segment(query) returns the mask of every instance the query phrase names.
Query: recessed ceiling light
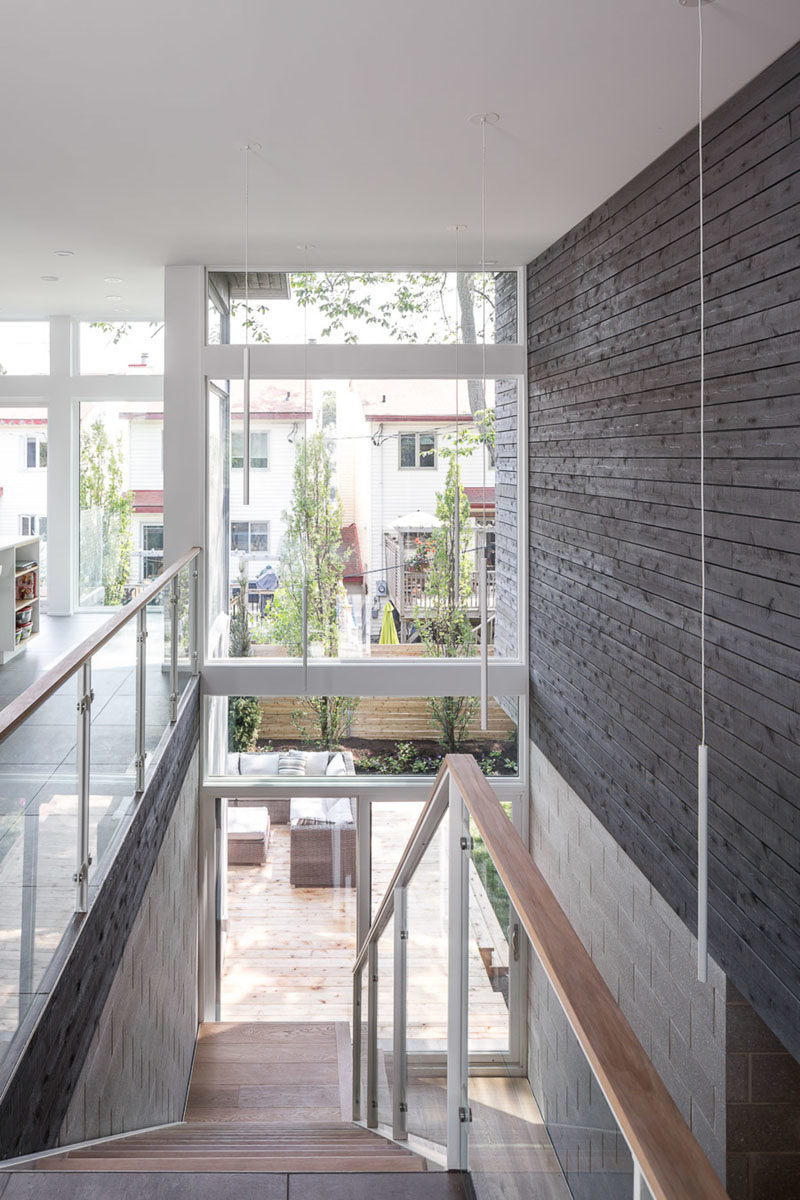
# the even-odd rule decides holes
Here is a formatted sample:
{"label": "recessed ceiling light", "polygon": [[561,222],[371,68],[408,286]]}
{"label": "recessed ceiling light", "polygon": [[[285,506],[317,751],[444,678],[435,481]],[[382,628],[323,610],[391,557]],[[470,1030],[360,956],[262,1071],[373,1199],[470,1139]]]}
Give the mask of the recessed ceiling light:
{"label": "recessed ceiling light", "polygon": [[108,276],[104,277],[104,281],[108,284],[117,284],[123,282],[122,277],[114,276]]}
{"label": "recessed ceiling light", "polygon": [[127,307],[115,307],[113,311],[119,313],[126,313],[131,310]]}
{"label": "recessed ceiling light", "polygon": [[55,282],[59,281],[59,277],[51,275],[41,275],[41,280],[45,282]]}
{"label": "recessed ceiling light", "polygon": [[61,257],[67,257],[74,256],[75,251],[68,249],[59,249],[54,252],[55,255]]}
{"label": "recessed ceiling light", "polygon": [[110,294],[105,296],[105,299],[111,301],[119,301],[123,298],[119,295]]}

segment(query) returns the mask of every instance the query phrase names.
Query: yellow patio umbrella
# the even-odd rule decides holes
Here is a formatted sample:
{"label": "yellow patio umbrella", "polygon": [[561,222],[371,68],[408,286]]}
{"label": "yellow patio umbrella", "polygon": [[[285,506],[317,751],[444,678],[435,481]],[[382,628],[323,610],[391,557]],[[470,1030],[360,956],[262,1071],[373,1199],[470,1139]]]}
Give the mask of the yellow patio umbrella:
{"label": "yellow patio umbrella", "polygon": [[399,641],[393,616],[393,607],[390,601],[386,601],[384,611],[379,639],[379,644],[398,644]]}

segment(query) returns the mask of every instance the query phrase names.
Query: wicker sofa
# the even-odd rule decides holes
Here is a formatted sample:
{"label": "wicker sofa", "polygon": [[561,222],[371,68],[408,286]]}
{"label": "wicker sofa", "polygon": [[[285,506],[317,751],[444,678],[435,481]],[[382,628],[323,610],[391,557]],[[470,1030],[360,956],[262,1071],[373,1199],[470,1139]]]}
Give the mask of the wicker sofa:
{"label": "wicker sofa", "polygon": [[290,884],[299,887],[356,886],[356,825],[353,799],[342,797],[332,798],[305,797],[291,799],[290,858]]}
{"label": "wicker sofa", "polygon": [[[229,753],[227,761],[227,775],[254,778],[285,778],[288,784],[292,778],[305,777],[325,778],[337,774],[355,775],[355,771],[352,753],[346,752],[313,751],[304,754],[303,771],[298,770],[299,758],[298,752],[283,753],[279,752],[257,753]],[[255,798],[251,800],[239,799],[230,802],[235,806],[267,806],[272,824],[277,825],[290,823],[290,800],[286,798]],[[281,758],[287,766],[281,771]],[[290,774],[283,774],[288,767],[292,768]],[[338,759],[345,766],[342,771]]]}

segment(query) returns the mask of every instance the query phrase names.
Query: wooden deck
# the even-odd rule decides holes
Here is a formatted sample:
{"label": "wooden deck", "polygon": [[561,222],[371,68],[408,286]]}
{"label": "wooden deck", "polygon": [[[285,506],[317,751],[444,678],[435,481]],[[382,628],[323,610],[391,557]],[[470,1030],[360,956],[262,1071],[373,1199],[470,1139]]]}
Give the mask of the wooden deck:
{"label": "wooden deck", "polygon": [[[223,1021],[307,1021],[350,1022],[352,1014],[352,966],[355,956],[355,893],[354,889],[294,888],[289,885],[289,827],[273,825],[266,865],[260,867],[234,866],[229,868],[227,949],[223,973],[221,1017]],[[446,1042],[446,880],[439,847],[434,843],[409,892],[409,1049],[444,1049]],[[502,962],[505,942],[477,875],[473,871],[470,955],[470,1040],[473,1051],[506,1050],[508,1038],[508,1013],[503,996],[492,988],[481,949],[493,945],[495,966]],[[398,803],[377,806],[373,822],[373,911],[382,896],[419,811],[419,805]],[[384,937],[380,956],[379,1032],[383,1041],[391,1038],[392,942]]]}

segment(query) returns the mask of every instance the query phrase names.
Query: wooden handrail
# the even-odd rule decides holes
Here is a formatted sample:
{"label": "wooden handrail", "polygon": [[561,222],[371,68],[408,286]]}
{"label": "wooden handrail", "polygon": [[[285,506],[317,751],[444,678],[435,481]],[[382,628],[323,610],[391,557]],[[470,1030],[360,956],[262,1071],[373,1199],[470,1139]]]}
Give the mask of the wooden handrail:
{"label": "wooden handrail", "polygon": [[156,577],[136,598],[118,610],[101,626],[75,647],[39,679],[0,711],[0,743],[23,723],[29,715],[56,691],[82,666],[84,662],[105,645],[144,607],[190,562],[200,553],[199,547],[193,547]]}
{"label": "wooden handrail", "polygon": [[476,825],[525,930],[647,1182],[656,1200],[728,1200],[728,1195],[568,919],[472,756],[448,755],[444,761]]}

